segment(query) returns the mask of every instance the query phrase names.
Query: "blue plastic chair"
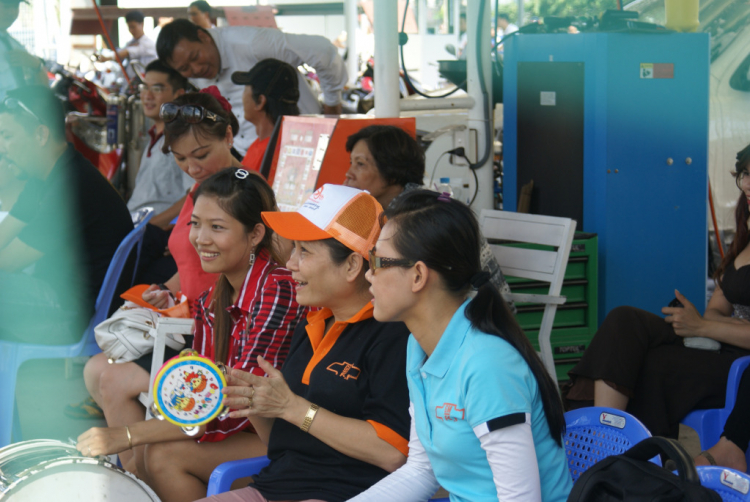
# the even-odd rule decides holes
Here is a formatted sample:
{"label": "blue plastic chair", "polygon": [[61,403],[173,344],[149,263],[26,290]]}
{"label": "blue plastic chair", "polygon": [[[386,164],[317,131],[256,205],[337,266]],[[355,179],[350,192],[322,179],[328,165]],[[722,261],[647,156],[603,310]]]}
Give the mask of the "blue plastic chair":
{"label": "blue plastic chair", "polygon": [[257,474],[271,462],[266,456],[257,457],[227,462],[219,465],[212,473],[210,477],[207,492],[207,497],[229,491],[233,482],[237,479]]}
{"label": "blue plastic chair", "polygon": [[737,502],[750,501],[750,475],[729,468],[717,466],[697,466],[697,470],[702,486],[709,488],[717,492],[721,497],[722,501],[727,502]]}
{"label": "blue plastic chair", "polygon": [[94,338],[94,327],[106,319],[121,275],[133,248],[140,244],[148,222],[154,214],[150,208],[142,217],[137,226],[126,236],[118,247],[111,261],[95,303],[95,311],[80,341],[74,344],[62,346],[29,344],[5,341],[0,341],[0,382],[4,383],[0,387],[0,448],[10,444],[12,433],[14,441],[20,440],[20,427],[15,399],[15,392],[18,369],[27,361],[35,359],[57,359],[91,355],[101,352]]}
{"label": "blue plastic chair", "polygon": [[[734,361],[730,369],[727,384],[725,403],[724,407],[719,409],[692,410],[681,422],[695,430],[699,437],[702,450],[706,450],[718,442],[727,419],[734,407],[740,382],[744,372],[750,365],[750,356],[745,356]],[[750,465],[750,452],[746,452],[749,467]]]}
{"label": "blue plastic chair", "polygon": [[[621,454],[637,443],[651,436],[650,432],[637,418],[623,411],[604,407],[591,407],[575,410],[565,413],[566,431],[563,440],[570,473],[574,483],[582,473],[599,461],[609,456]],[[661,465],[659,458],[655,457],[652,462]]]}

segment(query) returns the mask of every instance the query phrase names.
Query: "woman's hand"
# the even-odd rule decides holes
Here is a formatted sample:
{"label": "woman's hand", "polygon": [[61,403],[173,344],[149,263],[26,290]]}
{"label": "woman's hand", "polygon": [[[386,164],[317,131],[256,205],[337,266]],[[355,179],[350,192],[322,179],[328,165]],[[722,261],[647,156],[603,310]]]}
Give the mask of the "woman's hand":
{"label": "woman's hand", "polygon": [[666,314],[665,321],[671,324],[676,334],[683,337],[689,337],[706,336],[702,333],[705,321],[692,303],[677,290],[675,290],[675,296],[685,307],[666,307],[662,308],[662,313]]}
{"label": "woman's hand", "polygon": [[230,369],[227,376],[229,386],[224,388],[224,405],[233,410],[230,414],[231,418],[253,417],[257,416],[267,418],[281,418],[294,423],[288,417],[300,416],[304,417],[308,406],[303,399],[292,392],[284,379],[282,373],[265,360],[262,356],[258,356],[258,365],[269,377],[260,377],[247,372],[236,369]]}
{"label": "woman's hand", "polygon": [[142,299],[146,302],[152,305],[158,309],[165,309],[170,307],[173,302],[169,291],[160,289],[159,285],[153,284],[142,294]]}
{"label": "woman's hand", "polygon": [[76,448],[82,455],[92,457],[104,455],[116,454],[129,449],[129,444],[127,432],[125,427],[105,428],[100,428],[94,427],[85,432],[78,437]]}

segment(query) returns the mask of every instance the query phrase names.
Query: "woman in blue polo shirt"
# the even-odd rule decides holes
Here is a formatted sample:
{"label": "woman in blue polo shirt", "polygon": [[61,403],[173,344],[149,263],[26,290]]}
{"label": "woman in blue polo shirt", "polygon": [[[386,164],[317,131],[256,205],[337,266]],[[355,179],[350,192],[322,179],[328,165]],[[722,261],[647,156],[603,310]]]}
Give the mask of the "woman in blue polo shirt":
{"label": "woman in blue polo shirt", "polygon": [[[370,269],[367,274],[374,297],[374,317],[381,322],[403,321],[411,331],[407,351],[407,376],[411,405],[412,424],[407,464],[352,501],[425,501],[440,485],[451,494],[451,501],[565,501],[572,486],[562,442],[565,419],[556,387],[497,290],[489,282],[489,275],[481,270],[479,226],[468,206],[432,191],[420,190],[405,194],[388,213],[389,217],[370,256]],[[477,291],[473,299],[468,299],[472,290]]]}

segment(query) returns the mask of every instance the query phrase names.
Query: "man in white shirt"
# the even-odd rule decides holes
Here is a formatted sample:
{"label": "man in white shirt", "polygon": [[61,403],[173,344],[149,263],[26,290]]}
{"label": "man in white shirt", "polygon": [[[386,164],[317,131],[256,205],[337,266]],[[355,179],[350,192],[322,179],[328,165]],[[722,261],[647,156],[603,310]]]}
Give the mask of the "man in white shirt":
{"label": "man in white shirt", "polygon": [[145,116],[153,120],[154,124],[149,131],[150,141],[143,153],[134,189],[128,203],[128,208],[132,213],[143,207],[153,207],[155,215],[150,223],[165,230],[169,228],[170,222],[179,214],[187,192],[193,186],[194,180],[181,170],[171,153],[164,153],[162,149],[164,142],[163,133],[165,124],[158,114],[162,104],[173,100],[184,93],[187,86],[187,80],[158,59],[146,66],[145,81],[140,87],[140,95]]}
{"label": "man in white shirt", "polygon": [[[232,106],[240,125],[239,134],[235,136],[234,147],[244,156],[248,147],[257,137],[254,126],[244,118],[242,99],[244,87],[232,83],[231,76],[235,71],[248,71],[259,61],[269,58],[274,58],[288,63],[295,67],[305,63],[315,68],[320,81],[324,101],[323,114],[341,114],[341,93],[348,79],[345,65],[336,48],[329,40],[322,36],[286,34],[277,29],[240,26],[217,28],[207,31],[184,19],[178,19],[163,27],[157,42],[157,49],[160,59],[175,69],[199,88],[215,85]],[[303,77],[299,75],[300,98],[298,103],[301,113],[320,113],[321,109],[315,97]]]}
{"label": "man in white shirt", "polygon": [[172,101],[184,93],[188,85],[187,80],[160,60],[154,60],[146,67],[144,81],[140,88],[140,95],[143,105],[144,115],[154,121],[154,125],[149,131],[150,141],[143,153],[133,192],[127,204],[129,211],[134,212],[144,207],[153,207],[155,215],[147,227],[142,249],[138,281],[145,283],[163,283],[177,272],[177,268],[173,258],[165,255],[173,220],[179,215],[189,190],[194,183],[193,179],[180,169],[171,152],[163,153],[165,122],[158,116],[162,104]]}
{"label": "man in white shirt", "polygon": [[497,21],[499,40],[508,35],[519,30],[518,26],[510,22],[509,16],[504,13],[499,13]]}
{"label": "man in white shirt", "polygon": [[[129,59],[129,61],[138,60],[144,67],[157,58],[155,42],[144,34],[144,16],[141,11],[135,10],[127,13],[125,17],[128,28],[128,30],[134,38],[127,42],[125,47],[117,50],[117,54],[121,60]],[[108,56],[98,55],[99,61],[107,61],[115,58],[112,56]],[[134,76],[134,73],[129,72],[130,76]]]}
{"label": "man in white shirt", "polygon": [[0,101],[4,98],[7,91],[27,85],[38,84],[48,85],[45,69],[40,59],[28,53],[22,44],[9,35],[7,31],[19,16],[19,5],[21,1],[29,3],[25,0],[0,0]]}

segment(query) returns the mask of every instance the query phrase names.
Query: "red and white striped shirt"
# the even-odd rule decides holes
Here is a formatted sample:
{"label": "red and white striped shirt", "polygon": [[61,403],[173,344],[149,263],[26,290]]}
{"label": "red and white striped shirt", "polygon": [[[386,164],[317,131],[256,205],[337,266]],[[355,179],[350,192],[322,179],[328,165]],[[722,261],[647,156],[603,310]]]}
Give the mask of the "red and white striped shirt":
{"label": "red and white striped shirt", "polygon": [[[288,355],[292,335],[298,322],[306,316],[307,309],[296,302],[291,272],[277,265],[266,250],[261,250],[246,277],[236,303],[227,309],[234,323],[226,365],[262,376],[266,373],[257,366],[257,356],[260,355],[279,369]],[[195,335],[192,348],[211,360],[215,360],[213,331],[214,315],[210,312],[214,287],[200,295],[195,304]],[[207,424],[205,433],[198,441],[216,442],[243,430],[251,424],[246,418],[236,419],[227,416],[222,419],[218,418]]]}

